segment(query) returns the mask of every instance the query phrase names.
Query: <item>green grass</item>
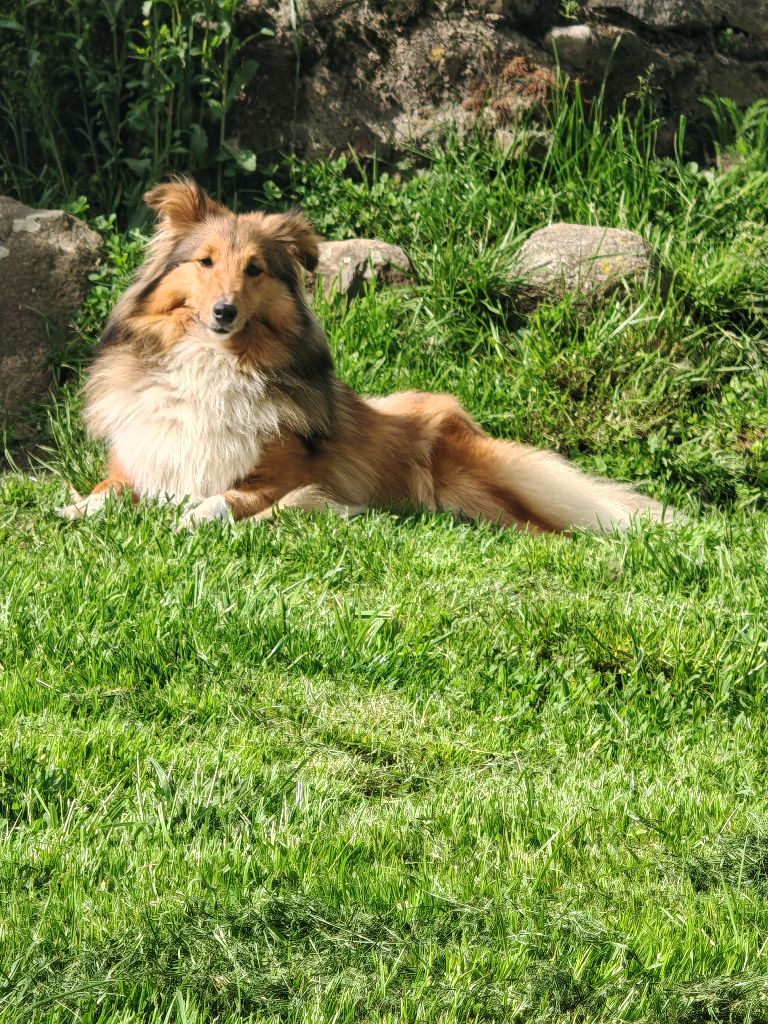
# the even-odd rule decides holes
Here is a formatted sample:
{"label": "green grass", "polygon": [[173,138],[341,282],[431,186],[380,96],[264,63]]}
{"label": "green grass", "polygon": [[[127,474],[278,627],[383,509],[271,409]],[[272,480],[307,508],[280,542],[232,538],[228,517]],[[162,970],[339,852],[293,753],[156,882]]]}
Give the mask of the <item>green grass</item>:
{"label": "green grass", "polygon": [[[371,512],[351,522],[286,512],[269,527],[248,523],[176,535],[171,509],[115,502],[101,518],[66,525],[52,515],[71,482],[82,490],[98,476],[101,454],[81,433],[75,380],[48,409],[47,452],[35,472],[6,472],[0,488],[0,1020],[100,1023],[250,1021],[586,1024],[590,1022],[767,1022],[768,966],[768,587],[768,448],[767,295],[765,109],[737,123],[734,169],[715,175],[653,156],[653,122],[620,115],[609,129],[577,103],[553,108],[549,148],[503,155],[482,138],[450,143],[421,176],[349,175],[342,162],[295,166],[291,190],[329,235],[374,233],[408,247],[420,281],[413,292],[370,292],[353,304],[317,299],[344,379],[365,392],[414,387],[451,389],[495,433],[558,448],[589,468],[634,481],[687,509],[692,521],[670,529],[639,525],[627,535],[535,538],[438,516]],[[636,300],[618,296],[588,312],[567,301],[524,317],[503,274],[525,234],[554,218],[640,229],[660,252],[660,268]],[[79,375],[106,311],[141,256],[142,240],[101,222],[109,250],[79,321],[80,342],[58,358]]]}

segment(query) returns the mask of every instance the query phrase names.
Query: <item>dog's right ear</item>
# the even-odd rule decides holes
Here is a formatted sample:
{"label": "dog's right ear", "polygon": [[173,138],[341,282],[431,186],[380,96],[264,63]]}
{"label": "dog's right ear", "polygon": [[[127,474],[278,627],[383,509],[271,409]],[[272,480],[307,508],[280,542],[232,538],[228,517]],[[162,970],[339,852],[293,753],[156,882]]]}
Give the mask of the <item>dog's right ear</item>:
{"label": "dog's right ear", "polygon": [[307,270],[311,272],[316,269],[319,258],[319,243],[322,239],[315,231],[312,225],[300,209],[295,208],[282,215],[282,231],[287,240],[290,254],[295,259]]}
{"label": "dog's right ear", "polygon": [[228,212],[224,206],[210,197],[194,180],[188,177],[182,177],[156,186],[144,194],[144,200],[149,207],[159,213],[162,223],[176,230],[183,231],[214,214],[224,214]]}

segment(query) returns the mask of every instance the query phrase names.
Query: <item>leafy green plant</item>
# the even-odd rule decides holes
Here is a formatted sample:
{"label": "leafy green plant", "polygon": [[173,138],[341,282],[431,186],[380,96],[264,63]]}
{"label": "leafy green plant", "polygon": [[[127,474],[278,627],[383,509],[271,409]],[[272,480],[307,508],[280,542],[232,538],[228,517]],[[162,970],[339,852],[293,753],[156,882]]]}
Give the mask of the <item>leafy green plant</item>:
{"label": "leafy green plant", "polygon": [[173,170],[191,171],[221,196],[225,180],[256,169],[256,154],[240,147],[231,133],[231,114],[237,98],[256,70],[255,62],[244,55],[252,35],[232,31],[243,0],[148,0],[140,5],[133,0],[57,0],[51,2],[11,0],[10,11],[0,22],[0,55],[6,63],[6,88],[0,100],[0,188],[30,202],[65,201],[83,193],[97,212],[119,211],[124,219],[135,219],[144,187]]}
{"label": "leafy green plant", "polygon": [[728,156],[735,161],[748,164],[749,170],[761,170],[768,171],[768,100],[759,100],[747,108],[740,108],[731,98],[718,96],[713,98],[702,98],[701,102],[710,110],[714,124],[715,145],[719,156]]}
{"label": "leafy green plant", "polygon": [[577,21],[579,18],[581,5],[580,0],[561,0],[559,13],[562,18],[568,21]]}

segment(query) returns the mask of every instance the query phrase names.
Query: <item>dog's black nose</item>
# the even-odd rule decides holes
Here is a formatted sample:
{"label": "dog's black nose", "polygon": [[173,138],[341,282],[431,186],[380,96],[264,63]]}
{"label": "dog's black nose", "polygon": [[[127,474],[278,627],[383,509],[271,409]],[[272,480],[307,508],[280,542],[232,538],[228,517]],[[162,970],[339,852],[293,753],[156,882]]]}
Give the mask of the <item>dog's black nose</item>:
{"label": "dog's black nose", "polygon": [[227,326],[233,323],[237,316],[238,311],[236,305],[222,301],[218,301],[213,307],[213,314],[216,321],[223,326]]}

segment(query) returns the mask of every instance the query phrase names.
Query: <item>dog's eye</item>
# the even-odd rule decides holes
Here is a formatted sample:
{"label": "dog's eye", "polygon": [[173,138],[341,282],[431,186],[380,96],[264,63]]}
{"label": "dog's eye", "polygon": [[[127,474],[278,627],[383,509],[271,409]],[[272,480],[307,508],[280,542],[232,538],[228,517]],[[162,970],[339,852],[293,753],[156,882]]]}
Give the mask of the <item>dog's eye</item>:
{"label": "dog's eye", "polygon": [[205,257],[198,260],[198,263],[202,266],[208,268],[213,266],[213,260],[209,257]]}
{"label": "dog's eye", "polygon": [[251,277],[258,277],[262,272],[261,268],[255,264],[249,264],[246,268],[246,274]]}

